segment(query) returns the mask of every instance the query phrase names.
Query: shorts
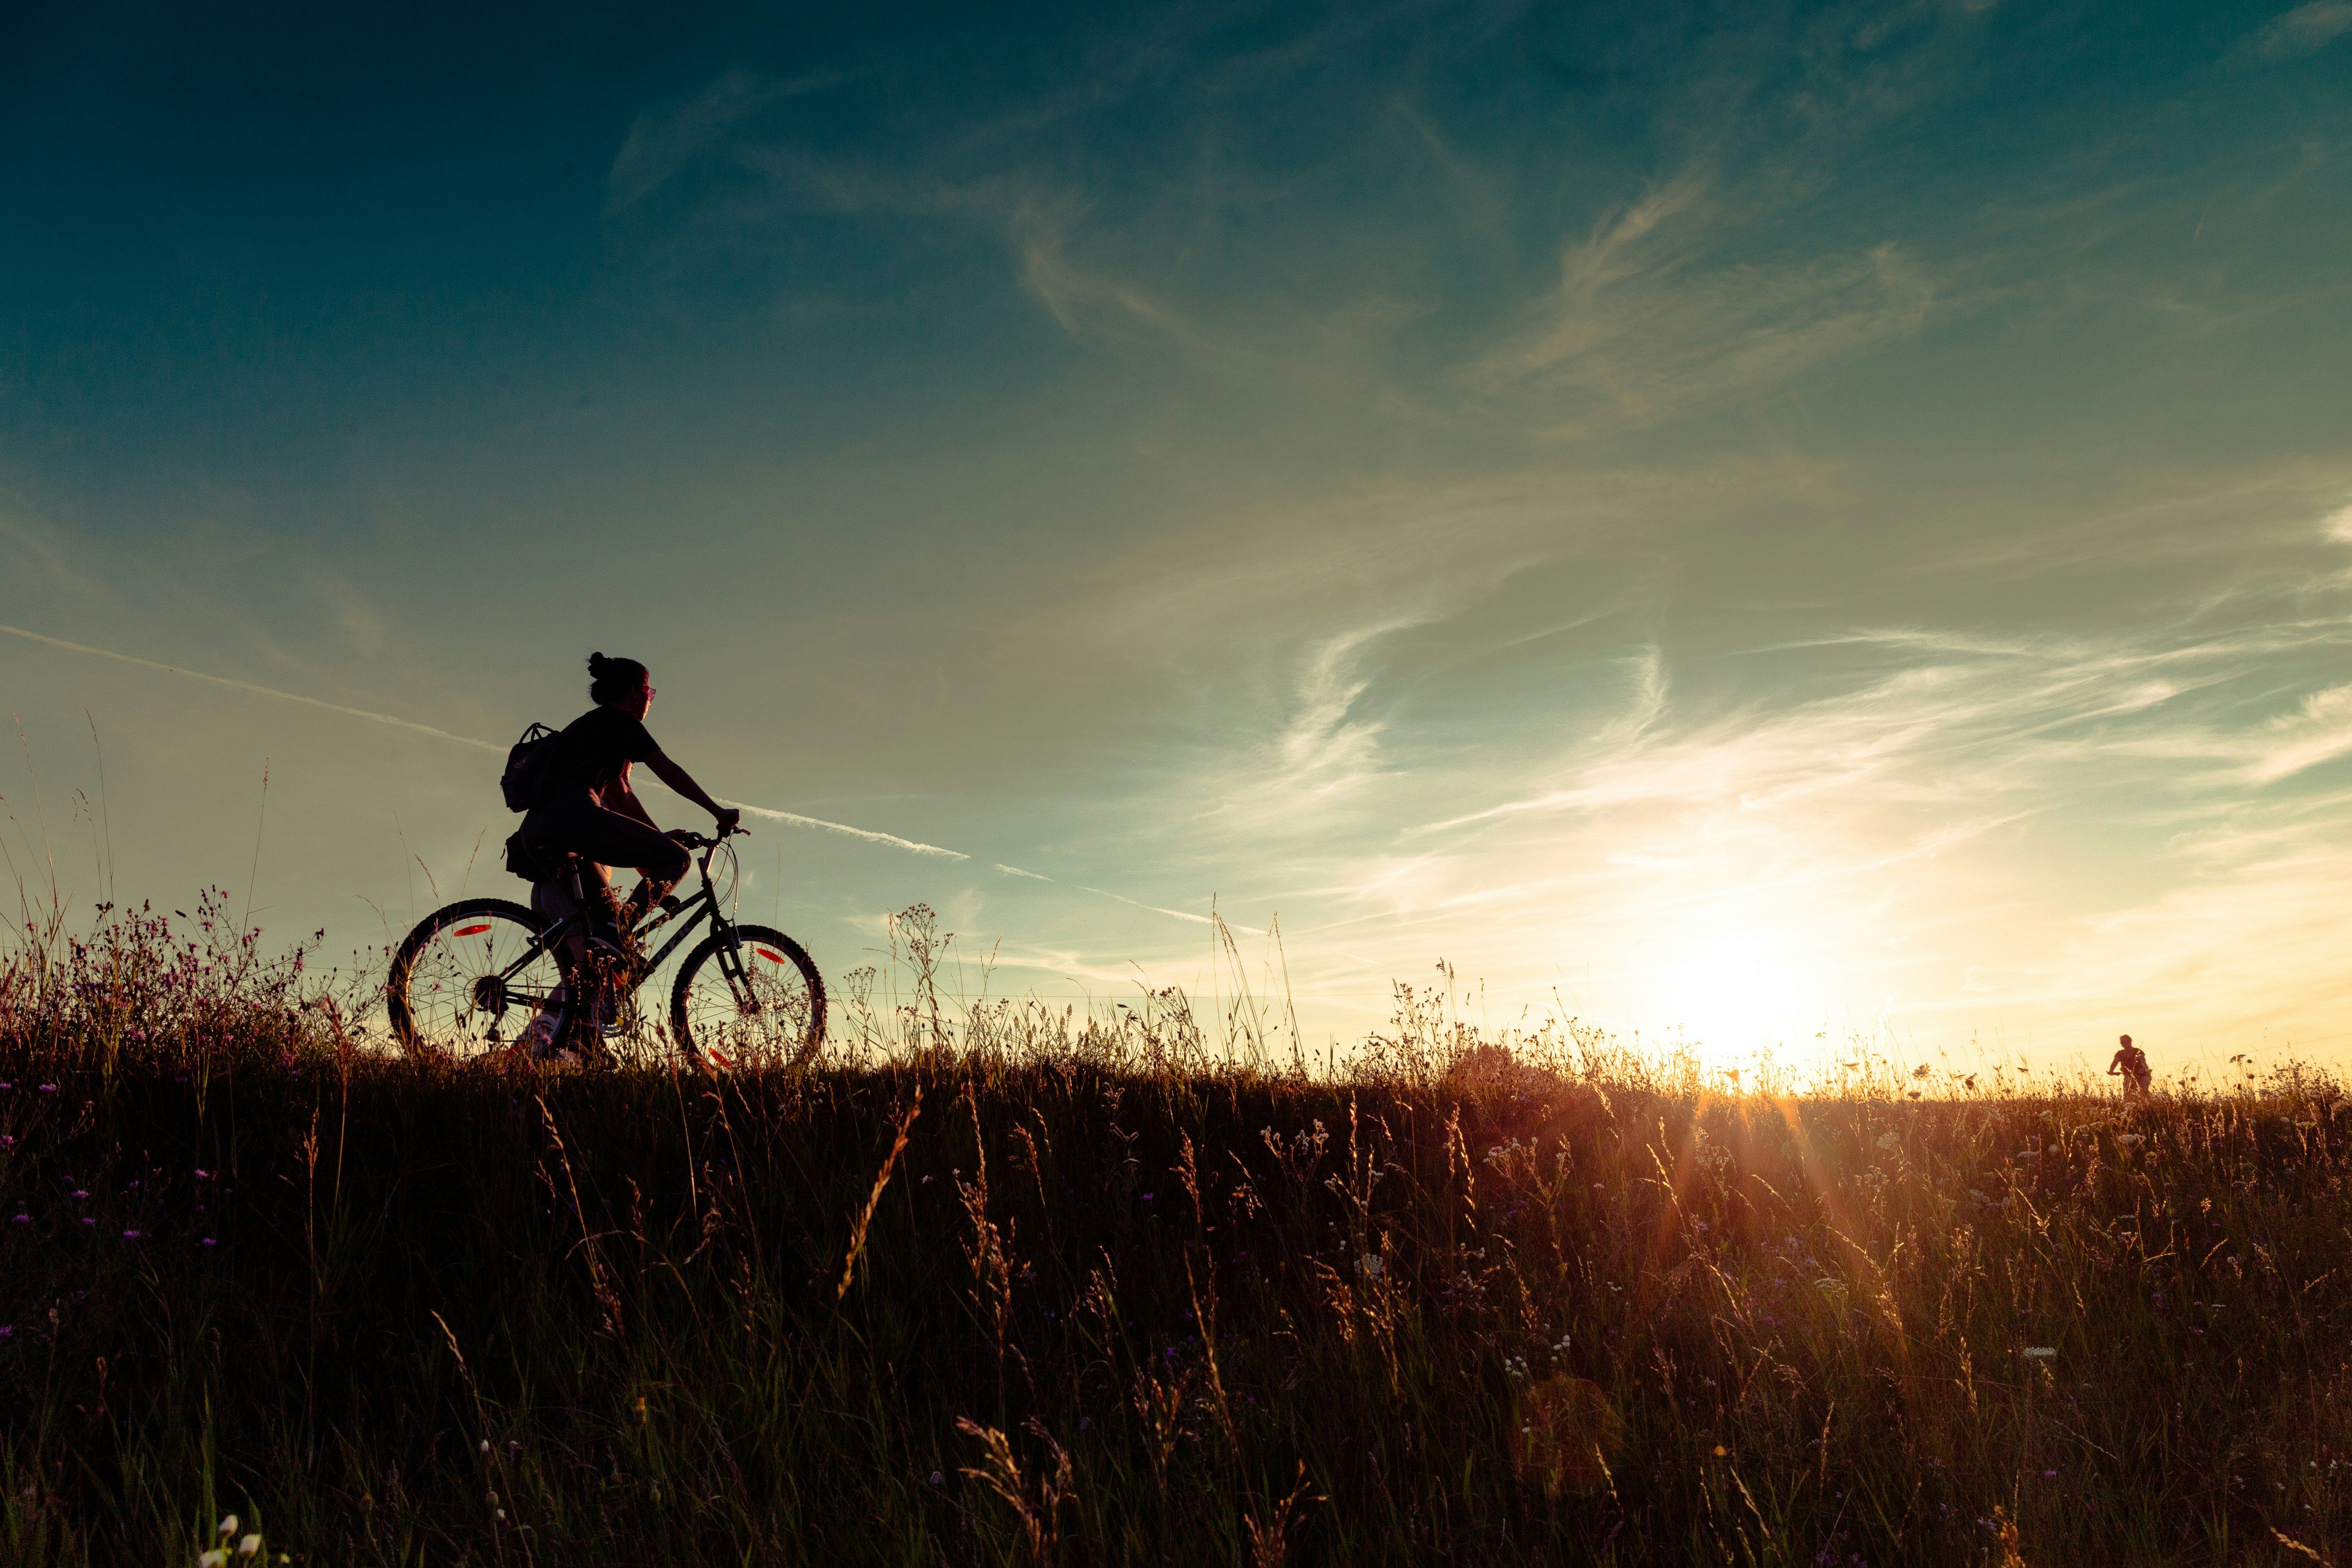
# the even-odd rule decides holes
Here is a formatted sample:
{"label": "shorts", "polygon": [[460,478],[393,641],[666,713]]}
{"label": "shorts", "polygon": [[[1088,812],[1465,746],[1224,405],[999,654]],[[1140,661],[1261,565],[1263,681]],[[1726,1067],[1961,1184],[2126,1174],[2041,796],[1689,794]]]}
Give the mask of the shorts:
{"label": "shorts", "polygon": [[582,877],[583,889],[593,901],[612,889],[607,867],[630,867],[655,881],[672,885],[685,876],[691,863],[688,849],[659,830],[602,806],[584,784],[551,780],[543,803],[527,814],[520,835],[529,847],[545,856],[569,852],[583,857]]}

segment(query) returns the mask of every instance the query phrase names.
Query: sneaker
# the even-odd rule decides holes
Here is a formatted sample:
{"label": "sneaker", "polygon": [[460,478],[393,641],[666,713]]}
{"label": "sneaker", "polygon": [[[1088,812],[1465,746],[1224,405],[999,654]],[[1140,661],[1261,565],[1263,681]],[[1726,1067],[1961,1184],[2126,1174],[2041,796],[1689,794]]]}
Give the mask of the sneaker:
{"label": "sneaker", "polygon": [[553,1045],[558,1030],[557,1019],[552,1013],[542,1012],[536,1015],[517,1038],[515,1048],[533,1059],[545,1059]]}

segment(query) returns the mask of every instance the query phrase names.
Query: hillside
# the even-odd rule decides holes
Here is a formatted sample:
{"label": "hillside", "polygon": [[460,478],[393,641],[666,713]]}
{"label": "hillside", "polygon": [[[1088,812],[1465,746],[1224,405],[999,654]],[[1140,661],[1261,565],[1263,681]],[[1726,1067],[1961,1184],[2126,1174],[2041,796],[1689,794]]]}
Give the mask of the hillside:
{"label": "hillside", "polygon": [[13,1563],[192,1562],[226,1512],[297,1563],[995,1562],[2217,1563],[2338,1561],[2352,1543],[2352,1384],[2344,1102],[2331,1083],[2292,1078],[2133,1110],[2089,1095],[1910,1099],[1886,1087],[1804,1098],[1724,1097],[1599,1056],[1538,1066],[1493,1046],[1382,1053],[1349,1079],[1211,1067],[1105,1027],[793,1076],[455,1072],[353,1049],[299,974],[255,963],[173,1015],[152,986],[110,1012],[21,964],[0,999],[0,1555]]}

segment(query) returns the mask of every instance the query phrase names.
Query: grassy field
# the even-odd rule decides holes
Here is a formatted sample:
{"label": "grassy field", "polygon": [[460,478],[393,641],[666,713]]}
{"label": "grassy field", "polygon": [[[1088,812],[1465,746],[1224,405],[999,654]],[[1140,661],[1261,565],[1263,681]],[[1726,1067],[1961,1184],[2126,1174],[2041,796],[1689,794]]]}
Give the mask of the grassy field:
{"label": "grassy field", "polygon": [[2346,1103],[2332,1082],[2295,1073],[2125,1110],[2084,1085],[2025,1093],[1880,1068],[1807,1094],[1727,1093],[1687,1065],[1643,1063],[1576,1029],[1486,1040],[1417,997],[1347,1077],[1211,1062],[1181,997],[1093,1022],[1035,1007],[877,1006],[843,1020],[839,1059],[805,1074],[460,1072],[383,1058],[353,1042],[354,990],[233,931],[210,905],[192,922],[116,918],[92,945],[28,931],[0,985],[0,1561],[185,1563],[217,1543],[299,1563],[2304,1563],[2352,1554],[2352,1269]]}

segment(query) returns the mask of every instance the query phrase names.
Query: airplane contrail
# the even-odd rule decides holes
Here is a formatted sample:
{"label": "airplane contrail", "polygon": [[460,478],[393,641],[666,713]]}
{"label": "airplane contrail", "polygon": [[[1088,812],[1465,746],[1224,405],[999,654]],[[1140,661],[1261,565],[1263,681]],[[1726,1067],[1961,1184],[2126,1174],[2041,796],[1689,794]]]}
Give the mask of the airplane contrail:
{"label": "airplane contrail", "polygon": [[[39,644],[174,675],[247,693],[269,697],[372,722],[391,726],[494,754],[506,752],[506,746],[383,713],[331,702],[297,693],[64,639],[2,623],[0,631]],[[722,800],[719,803],[763,817],[810,828],[850,837],[929,856],[967,860],[971,858],[961,852],[893,835],[741,802]]]}
{"label": "airplane contrail", "polygon": [[219,676],[52,637],[1,623],[0,631],[37,643],[148,668],[249,693],[267,696],[409,731],[459,744],[496,752],[507,749],[489,742],[393,716],[351,707],[249,682]]}
{"label": "airplane contrail", "polygon": [[[391,715],[65,639],[0,622],[0,632],[43,645],[298,704],[371,722],[386,725],[494,754],[509,750],[506,746]],[[761,817],[804,828],[841,835],[929,857],[969,862],[968,854],[895,835],[716,796],[719,804]],[[1198,925],[1213,923],[1208,917],[1146,903],[1099,889],[1070,883],[1008,865],[992,862],[992,868],[1004,875],[1066,887]]]}
{"label": "airplane contrail", "polygon": [[967,854],[875,830],[865,829],[802,815],[713,796],[722,805],[739,808],[748,814],[803,827],[844,835],[924,855],[965,861],[971,858]]}

